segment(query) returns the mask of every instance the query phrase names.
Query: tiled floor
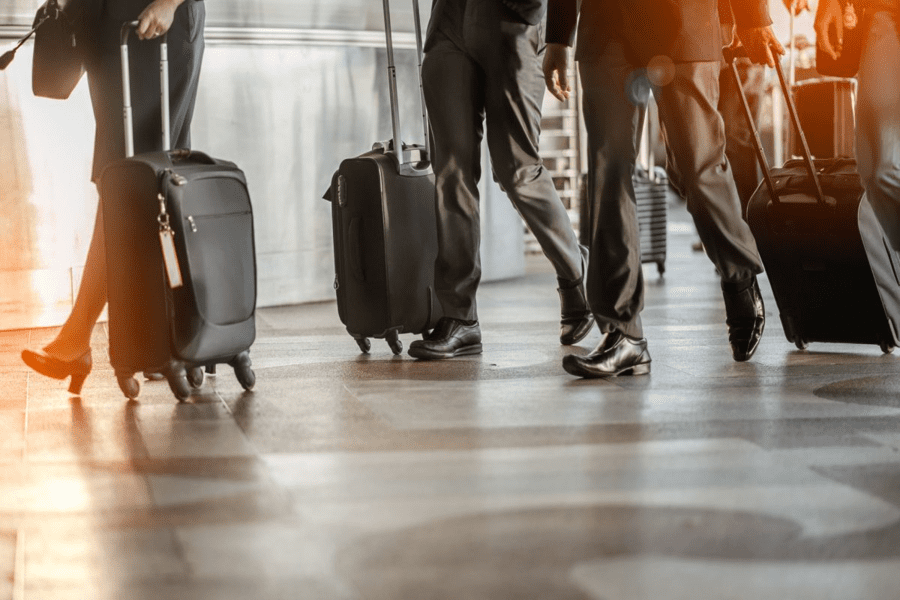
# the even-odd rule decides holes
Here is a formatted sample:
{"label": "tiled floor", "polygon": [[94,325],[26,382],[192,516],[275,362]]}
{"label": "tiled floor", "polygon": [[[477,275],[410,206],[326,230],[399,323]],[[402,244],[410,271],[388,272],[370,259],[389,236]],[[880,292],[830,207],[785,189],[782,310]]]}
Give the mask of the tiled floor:
{"label": "tiled floor", "polygon": [[[768,284],[763,280],[769,320],[763,342],[752,362],[737,364],[730,358],[717,279],[707,258],[690,250],[693,234],[680,207],[673,213],[665,280],[649,265],[645,321],[653,362],[652,376],[604,381],[575,380],[562,370],[557,334],[558,305],[553,278],[543,257],[532,260],[526,278],[484,285],[479,297],[486,352],[480,356],[432,364],[394,356],[380,340],[366,357],[340,326],[334,303],[260,310],[259,337],[252,351],[258,384],[247,394],[225,368],[184,404],[175,403],[164,382],[146,382],[137,403],[123,400],[105,358],[105,328],[98,326],[93,350],[97,366],[79,399],[66,394],[65,384],[32,374],[18,360],[22,346],[38,347],[53,335],[52,329],[0,333],[0,599],[70,600],[423,599],[768,600],[897,600],[900,596],[900,361],[874,347],[814,344],[803,352],[785,341]],[[587,352],[599,338],[596,331],[574,351]]]}

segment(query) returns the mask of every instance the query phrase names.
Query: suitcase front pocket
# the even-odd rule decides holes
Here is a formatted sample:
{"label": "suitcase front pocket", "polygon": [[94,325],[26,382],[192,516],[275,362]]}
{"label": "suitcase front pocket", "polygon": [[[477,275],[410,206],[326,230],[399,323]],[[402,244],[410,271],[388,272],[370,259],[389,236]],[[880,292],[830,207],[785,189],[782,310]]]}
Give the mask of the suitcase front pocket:
{"label": "suitcase front pocket", "polygon": [[183,218],[184,261],[188,266],[190,286],[198,314],[206,321],[221,326],[243,322],[254,315],[256,300],[256,272],[252,215],[250,211],[205,215],[188,215]]}

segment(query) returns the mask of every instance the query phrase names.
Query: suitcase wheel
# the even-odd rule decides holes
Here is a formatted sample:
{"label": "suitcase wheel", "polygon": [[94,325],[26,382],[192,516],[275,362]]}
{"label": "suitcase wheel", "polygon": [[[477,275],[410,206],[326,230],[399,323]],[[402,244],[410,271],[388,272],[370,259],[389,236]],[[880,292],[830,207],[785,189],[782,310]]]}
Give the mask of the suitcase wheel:
{"label": "suitcase wheel", "polygon": [[804,350],[808,348],[808,341],[804,339],[800,338],[796,338],[794,342],[797,348],[801,350]]}
{"label": "suitcase wheel", "polygon": [[401,340],[397,339],[388,339],[387,342],[394,355],[400,355],[403,350],[403,344]]}
{"label": "suitcase wheel", "polygon": [[216,365],[214,364],[210,364],[205,367],[205,373],[209,375],[215,375],[216,373]]}
{"label": "suitcase wheel", "polygon": [[164,371],[167,380],[171,391],[176,398],[180,401],[184,401],[190,396],[191,390],[186,371],[182,364],[173,361]]}
{"label": "suitcase wheel", "polygon": [[201,388],[204,382],[206,373],[201,365],[187,370],[186,374],[187,380],[191,388],[196,389]]}
{"label": "suitcase wheel", "polygon": [[403,350],[403,344],[399,337],[398,330],[395,329],[388,332],[385,337],[386,340],[393,353],[396,355],[400,355]]}
{"label": "suitcase wheel", "polygon": [[886,354],[891,354],[895,348],[891,343],[887,342],[881,342],[880,347],[883,353]]}
{"label": "suitcase wheel", "polygon": [[369,339],[364,337],[362,338],[355,338],[358,345],[361,351],[366,354],[370,353],[371,347],[371,343]]}
{"label": "suitcase wheel", "polygon": [[130,400],[136,399],[139,395],[140,391],[140,384],[131,374],[126,376],[117,376],[118,385],[125,396]]}
{"label": "suitcase wheel", "polygon": [[247,391],[251,391],[255,384],[256,379],[255,374],[251,367],[251,362],[248,352],[243,352],[235,357],[229,364],[233,367],[236,377],[243,388]]}

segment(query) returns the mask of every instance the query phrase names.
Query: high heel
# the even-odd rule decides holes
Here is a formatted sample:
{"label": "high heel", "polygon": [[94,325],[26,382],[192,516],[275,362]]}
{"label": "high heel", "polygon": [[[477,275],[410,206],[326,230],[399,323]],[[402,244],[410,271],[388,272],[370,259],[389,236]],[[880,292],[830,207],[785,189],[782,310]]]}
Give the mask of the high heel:
{"label": "high heel", "polygon": [[38,373],[51,378],[62,380],[71,377],[70,384],[68,390],[72,395],[79,395],[83,385],[92,368],[92,360],[90,349],[77,358],[71,361],[63,361],[54,357],[43,350],[34,351],[26,349],[21,352],[22,359],[26,365]]}

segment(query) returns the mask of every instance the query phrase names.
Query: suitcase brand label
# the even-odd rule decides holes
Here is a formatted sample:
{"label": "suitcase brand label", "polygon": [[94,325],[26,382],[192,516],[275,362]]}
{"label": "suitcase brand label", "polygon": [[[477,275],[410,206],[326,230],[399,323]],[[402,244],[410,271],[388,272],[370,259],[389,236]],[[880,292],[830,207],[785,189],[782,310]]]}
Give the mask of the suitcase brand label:
{"label": "suitcase brand label", "polygon": [[183,285],[183,281],[174,243],[174,232],[170,229],[161,228],[159,234],[161,245],[163,258],[170,286],[173,290]]}
{"label": "suitcase brand label", "polygon": [[157,218],[159,225],[159,235],[163,259],[170,287],[175,290],[183,285],[183,280],[174,242],[174,232],[171,227],[169,220],[169,216],[166,210],[166,202],[165,197],[161,192],[158,197],[160,208],[160,212]]}

